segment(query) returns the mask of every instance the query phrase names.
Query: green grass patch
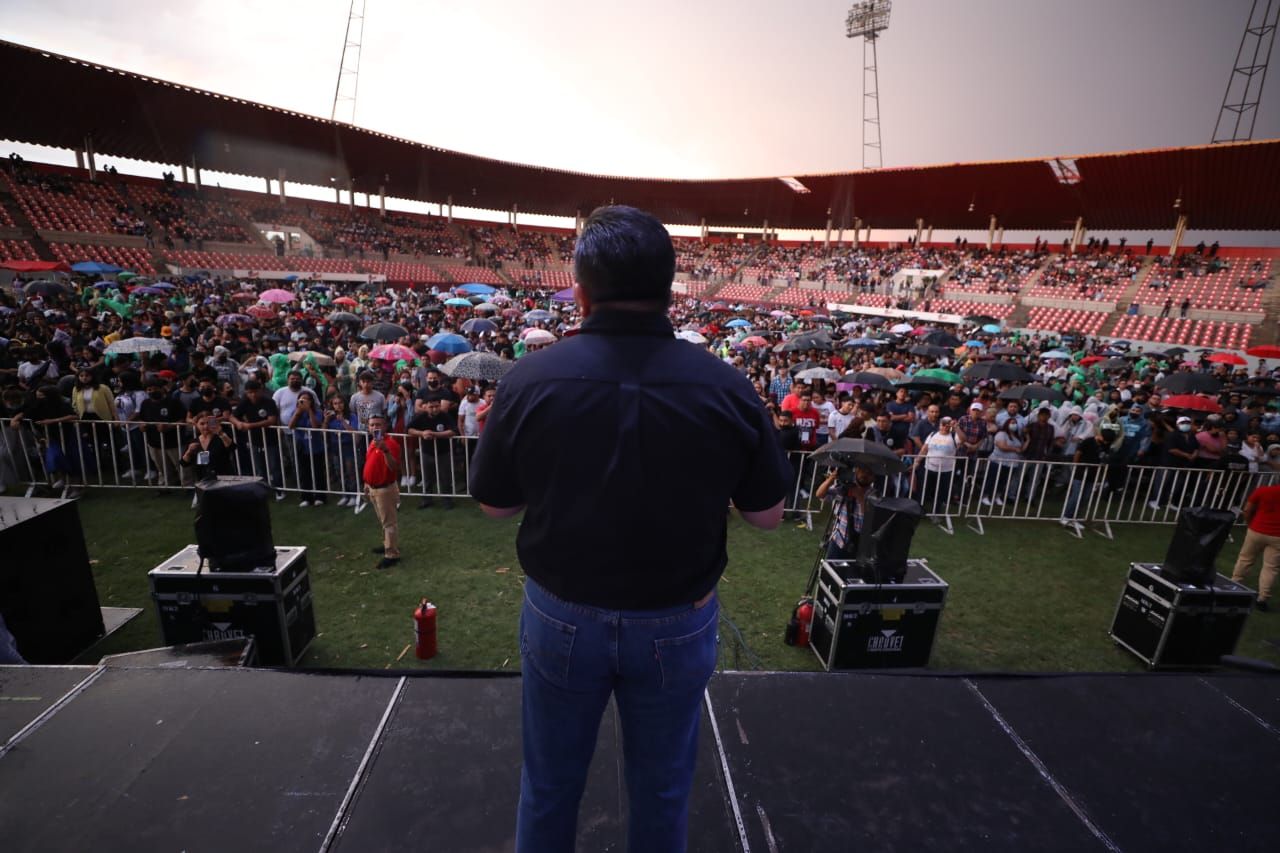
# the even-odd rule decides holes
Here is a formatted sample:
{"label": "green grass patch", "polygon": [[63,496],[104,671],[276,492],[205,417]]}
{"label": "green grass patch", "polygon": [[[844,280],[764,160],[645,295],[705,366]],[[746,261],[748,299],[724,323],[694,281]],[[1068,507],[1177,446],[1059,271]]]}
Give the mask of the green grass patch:
{"label": "green grass patch", "polygon": [[[459,501],[456,508],[418,510],[416,498],[406,496],[400,513],[403,563],[388,571],[377,571],[370,549],[381,541],[372,509],[357,515],[338,507],[300,508],[292,499],[271,506],[275,543],[307,546],[319,634],[303,664],[312,667],[413,668],[519,670],[516,630],[522,579],[514,544],[518,519],[495,521],[483,516],[472,501]],[[913,555],[924,558],[951,586],[930,665],[936,669],[982,671],[1137,671],[1142,663],[1113,644],[1107,633],[1129,562],[1162,560],[1173,528],[1166,525],[1116,525],[1114,542],[1090,532],[1080,541],[1054,523],[991,521],[982,536],[959,525],[954,536],[923,522],[914,540]],[[139,490],[93,490],[78,504],[102,605],[143,607],[143,614],[89,652],[86,658],[162,645],[146,572],[194,540],[189,499]],[[728,530],[729,564],[720,589],[724,613],[738,628],[751,654],[739,647],[729,630],[722,631],[722,667],[747,668],[756,658],[768,670],[817,670],[814,654],[783,644],[783,629],[813,565],[820,534],[787,524],[772,533],[755,530],[734,517]],[[412,610],[424,595],[440,606],[439,656],[431,662],[418,662],[406,647],[413,641]],[[1280,650],[1264,641],[1280,638],[1280,614],[1252,614],[1237,653],[1280,663]],[[1219,569],[1228,573],[1243,539],[1238,534],[1219,559]]]}

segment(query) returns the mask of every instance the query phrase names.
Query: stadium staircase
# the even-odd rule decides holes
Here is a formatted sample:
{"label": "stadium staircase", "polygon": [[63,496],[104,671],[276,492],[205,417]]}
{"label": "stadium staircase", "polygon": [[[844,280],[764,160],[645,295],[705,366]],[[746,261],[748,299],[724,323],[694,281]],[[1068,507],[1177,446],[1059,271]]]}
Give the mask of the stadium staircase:
{"label": "stadium staircase", "polygon": [[40,260],[56,262],[57,258],[48,244],[39,234],[31,220],[13,196],[7,177],[0,176],[0,206],[7,211],[15,226],[21,233],[21,238],[29,243]]}
{"label": "stadium staircase", "polygon": [[[1045,270],[1054,260],[1057,256],[1051,253],[1043,260],[1022,285],[1013,300],[1014,311],[1005,321],[1005,325],[1010,328],[1024,328],[1029,320],[1031,307],[1022,302],[1023,295],[1039,284]],[[949,280],[953,268],[948,268],[945,277]]]}
{"label": "stadium staircase", "polygon": [[1280,342],[1280,281],[1274,277],[1263,292],[1262,303],[1264,318],[1262,322],[1255,327],[1251,345],[1271,345]]}
{"label": "stadium staircase", "polygon": [[1141,287],[1156,259],[1155,255],[1145,257],[1137,274],[1132,281],[1121,294],[1116,303],[1115,316],[1105,324],[1099,334],[1109,336],[1114,335],[1117,327],[1122,321],[1129,307],[1137,298]]}
{"label": "stadium staircase", "polygon": [[[275,245],[268,240],[263,232],[258,229],[256,225],[243,214],[238,206],[232,204],[230,219],[245,233],[250,245],[271,253],[275,253]],[[295,229],[301,231],[301,227]],[[291,229],[296,227],[290,225]]]}

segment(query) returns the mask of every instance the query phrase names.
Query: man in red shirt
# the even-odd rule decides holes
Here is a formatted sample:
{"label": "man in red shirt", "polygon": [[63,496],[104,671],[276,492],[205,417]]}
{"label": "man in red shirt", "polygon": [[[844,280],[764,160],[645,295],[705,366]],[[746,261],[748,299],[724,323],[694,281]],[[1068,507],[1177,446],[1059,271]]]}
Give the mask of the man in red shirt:
{"label": "man in red shirt", "polygon": [[400,552],[398,548],[398,522],[397,507],[399,500],[399,488],[398,483],[402,466],[402,450],[398,441],[387,433],[388,423],[384,413],[376,412],[367,418],[368,446],[362,473],[367,497],[374,510],[383,529],[384,545],[373,549],[373,553],[383,555],[376,568],[386,569],[400,562]]}
{"label": "man in red shirt", "polygon": [[1261,551],[1263,563],[1260,575],[1256,608],[1261,611],[1269,611],[1268,601],[1280,567],[1280,486],[1262,486],[1255,489],[1248,498],[1244,510],[1244,519],[1249,527],[1232,575],[1232,580],[1241,584]]}

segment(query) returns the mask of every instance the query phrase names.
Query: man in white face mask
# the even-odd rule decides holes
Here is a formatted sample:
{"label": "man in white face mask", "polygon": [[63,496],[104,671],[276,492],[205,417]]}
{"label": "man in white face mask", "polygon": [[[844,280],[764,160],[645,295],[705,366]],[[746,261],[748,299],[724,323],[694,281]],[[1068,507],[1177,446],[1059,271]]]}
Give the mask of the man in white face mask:
{"label": "man in white face mask", "polygon": [[[1174,430],[1165,439],[1165,456],[1163,463],[1166,467],[1174,469],[1190,469],[1195,467],[1199,452],[1199,445],[1196,438],[1192,418],[1185,416],[1177,417]],[[1182,470],[1171,471],[1166,477],[1158,497],[1149,502],[1148,506],[1154,510],[1160,510],[1167,506],[1172,509],[1180,506],[1184,501],[1189,475]]]}

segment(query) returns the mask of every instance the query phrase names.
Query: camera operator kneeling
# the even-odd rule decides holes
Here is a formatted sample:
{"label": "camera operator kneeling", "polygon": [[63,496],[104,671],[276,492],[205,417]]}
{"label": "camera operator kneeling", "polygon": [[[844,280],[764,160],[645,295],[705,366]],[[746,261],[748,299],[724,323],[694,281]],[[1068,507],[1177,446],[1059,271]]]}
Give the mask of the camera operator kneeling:
{"label": "camera operator kneeling", "polygon": [[832,468],[816,490],[815,496],[820,500],[831,498],[833,502],[831,522],[828,527],[826,550],[826,559],[851,559],[855,556],[865,513],[865,502],[874,481],[872,472],[863,467],[845,468],[847,467]]}

